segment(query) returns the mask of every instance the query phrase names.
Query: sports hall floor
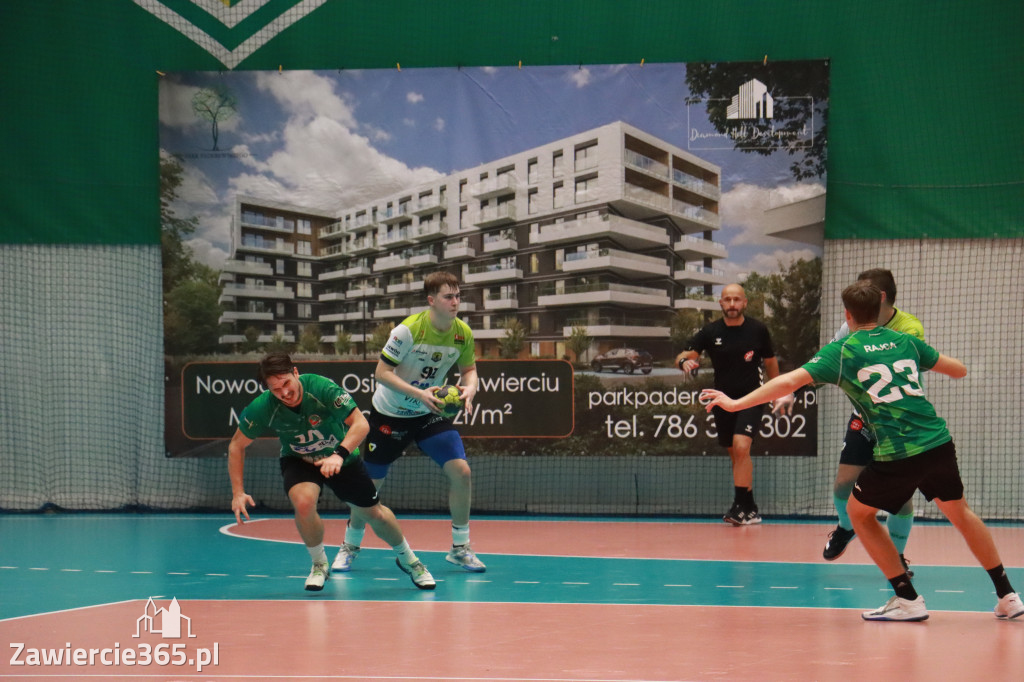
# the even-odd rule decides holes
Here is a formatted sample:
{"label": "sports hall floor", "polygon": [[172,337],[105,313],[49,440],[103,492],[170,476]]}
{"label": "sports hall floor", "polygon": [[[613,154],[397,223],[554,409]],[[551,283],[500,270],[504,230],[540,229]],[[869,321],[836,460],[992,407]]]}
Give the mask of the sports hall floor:
{"label": "sports hall floor", "polygon": [[[917,523],[906,551],[932,617],[923,623],[867,623],[859,613],[882,604],[892,592],[857,540],[838,562],[823,562],[820,552],[830,526],[823,523],[769,522],[757,527],[732,528],[719,521],[478,517],[472,523],[473,546],[489,566],[485,574],[469,574],[443,561],[450,538],[447,518],[401,516],[406,536],[439,581],[435,592],[419,591],[394,564],[393,553],[370,533],[351,574],[333,574],[322,593],[302,590],[310,564],[289,516],[257,516],[240,528],[230,515],[92,514],[0,514],[0,639],[10,646],[0,661],[2,679],[253,680],[653,681],[658,680],[1024,680],[1024,620],[1000,622],[991,613],[996,600],[991,583],[949,524]],[[1015,588],[1024,589],[1024,525],[991,525]],[[341,542],[344,518],[329,516],[327,543]]]}

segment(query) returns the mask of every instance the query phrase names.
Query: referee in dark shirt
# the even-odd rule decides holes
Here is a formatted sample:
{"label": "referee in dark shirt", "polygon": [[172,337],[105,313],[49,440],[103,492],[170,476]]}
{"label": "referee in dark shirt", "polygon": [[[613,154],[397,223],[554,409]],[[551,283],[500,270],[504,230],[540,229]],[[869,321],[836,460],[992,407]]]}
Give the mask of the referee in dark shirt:
{"label": "referee in dark shirt", "polygon": [[[714,372],[714,387],[730,397],[740,398],[762,384],[761,364],[769,380],[779,375],[779,367],[767,328],[763,323],[744,314],[748,302],[743,287],[736,283],[724,286],[719,303],[723,312],[723,317],[704,326],[688,343],[687,348],[676,357],[676,364],[684,373],[699,368],[699,358],[702,351],[710,358]],[[713,412],[719,444],[727,449],[731,459],[734,487],[734,502],[723,518],[725,522],[737,526],[761,523],[761,517],[753,496],[753,467],[750,455],[753,438],[759,429],[763,410],[762,406],[732,413],[714,407]],[[792,410],[794,396],[774,402],[774,411]]]}

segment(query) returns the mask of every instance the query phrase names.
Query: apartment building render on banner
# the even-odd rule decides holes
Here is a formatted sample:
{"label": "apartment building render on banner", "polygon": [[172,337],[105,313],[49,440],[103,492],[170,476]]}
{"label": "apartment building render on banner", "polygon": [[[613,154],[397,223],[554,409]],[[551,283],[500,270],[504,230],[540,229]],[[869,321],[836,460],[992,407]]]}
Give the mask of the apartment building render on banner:
{"label": "apartment building render on banner", "polygon": [[679,310],[718,310],[711,287],[727,283],[715,261],[727,257],[725,246],[711,238],[719,228],[720,168],[626,123],[616,122],[407,189],[333,215],[250,197],[237,197],[233,222],[233,253],[222,269],[223,345],[241,344],[257,330],[260,343],[278,337],[294,343],[308,324],[318,324],[325,349],[346,333],[358,354],[377,325],[393,325],[424,308],[423,275],[441,268],[455,273],[462,283],[462,317],[474,329],[478,357],[497,357],[506,318],[517,317],[526,332],[525,352],[534,357],[563,357],[573,326],[583,326],[592,340],[591,355],[622,346],[646,349],[661,361],[672,353],[669,340],[671,319]]}

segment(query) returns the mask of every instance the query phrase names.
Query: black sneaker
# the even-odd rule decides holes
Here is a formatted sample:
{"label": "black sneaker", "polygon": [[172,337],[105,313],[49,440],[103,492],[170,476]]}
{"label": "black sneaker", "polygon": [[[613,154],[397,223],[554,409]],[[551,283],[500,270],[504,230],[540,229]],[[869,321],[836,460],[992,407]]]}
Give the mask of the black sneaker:
{"label": "black sneaker", "polygon": [[745,509],[737,503],[734,502],[731,508],[723,517],[723,521],[735,526],[751,525],[761,523],[762,519],[756,506],[750,509]]}
{"label": "black sneaker", "polygon": [[849,543],[855,536],[855,531],[845,529],[838,525],[830,534],[823,551],[823,558],[828,561],[833,561],[842,555],[845,551]]}
{"label": "black sneaker", "polygon": [[901,562],[906,574],[907,574],[908,578],[914,578],[914,573],[909,567],[909,561],[905,558],[903,554],[900,554],[900,558]]}

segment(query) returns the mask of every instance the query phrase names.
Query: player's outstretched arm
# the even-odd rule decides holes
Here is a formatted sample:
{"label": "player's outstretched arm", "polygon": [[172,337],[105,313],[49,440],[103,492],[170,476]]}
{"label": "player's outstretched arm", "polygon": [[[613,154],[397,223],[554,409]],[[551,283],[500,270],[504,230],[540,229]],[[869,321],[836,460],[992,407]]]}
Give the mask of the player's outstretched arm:
{"label": "player's outstretched arm", "polygon": [[256,506],[253,498],[244,492],[244,461],[246,448],[253,441],[241,433],[241,429],[237,429],[230,443],[228,450],[228,469],[232,490],[232,499],[231,508],[239,525],[243,523],[242,517],[249,521],[249,515],[247,511],[247,506]]}
{"label": "player's outstretched arm", "polygon": [[813,381],[811,376],[804,368],[799,368],[771,380],[753,391],[738,399],[730,398],[720,391],[713,389],[704,389],[701,393],[701,400],[709,400],[705,410],[709,411],[716,405],[729,412],[734,412],[772,401],[792,393]]}
{"label": "player's outstretched arm", "polygon": [[967,373],[967,367],[959,360],[940,353],[937,363],[930,370],[935,371],[953,378],[958,379],[965,377]]}

